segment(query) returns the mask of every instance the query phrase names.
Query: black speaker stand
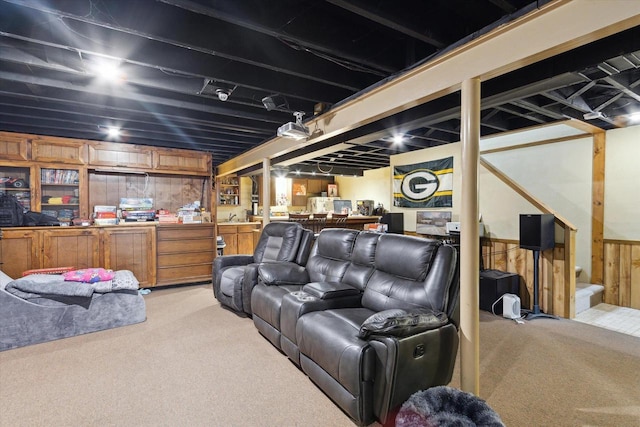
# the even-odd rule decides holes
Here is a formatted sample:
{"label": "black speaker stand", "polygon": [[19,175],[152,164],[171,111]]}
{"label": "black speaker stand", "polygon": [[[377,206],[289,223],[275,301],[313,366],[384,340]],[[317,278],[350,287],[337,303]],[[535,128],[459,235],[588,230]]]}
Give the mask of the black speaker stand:
{"label": "black speaker stand", "polygon": [[521,310],[525,313],[523,317],[527,320],[532,320],[538,318],[549,318],[558,320],[559,318],[557,316],[541,312],[539,305],[539,279],[538,275],[539,269],[539,264],[540,250],[533,249],[533,254],[534,259],[533,282],[533,310]]}

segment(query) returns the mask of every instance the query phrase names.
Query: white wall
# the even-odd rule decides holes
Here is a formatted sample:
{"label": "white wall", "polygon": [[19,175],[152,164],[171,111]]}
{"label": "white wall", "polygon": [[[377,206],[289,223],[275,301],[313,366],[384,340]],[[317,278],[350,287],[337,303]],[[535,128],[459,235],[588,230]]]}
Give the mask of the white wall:
{"label": "white wall", "polygon": [[391,197],[390,184],[391,180],[389,167],[365,171],[363,177],[359,177],[339,176],[335,177],[335,181],[338,186],[338,193],[340,198],[352,200],[352,203],[355,209],[356,200],[373,200],[376,204],[381,203],[385,209],[390,210],[391,204]]}
{"label": "white wall", "polygon": [[[583,268],[581,280],[589,280],[591,264],[591,249],[592,149],[593,144],[592,137],[516,149],[484,155],[485,159],[551,209],[577,228],[576,241],[576,264]],[[495,207],[509,211],[514,222],[508,230],[500,230],[498,237],[517,240],[519,236],[518,214],[523,213],[538,213],[537,209],[530,211],[515,210],[524,208],[504,199],[511,197],[491,192],[481,186],[480,195],[481,201],[490,198],[493,202],[484,203],[483,214],[489,213],[493,216],[500,216]],[[491,227],[491,222],[487,217],[485,221]]]}
{"label": "white wall", "polygon": [[607,131],[605,165],[605,220],[604,239],[640,240],[640,126],[626,128]]}

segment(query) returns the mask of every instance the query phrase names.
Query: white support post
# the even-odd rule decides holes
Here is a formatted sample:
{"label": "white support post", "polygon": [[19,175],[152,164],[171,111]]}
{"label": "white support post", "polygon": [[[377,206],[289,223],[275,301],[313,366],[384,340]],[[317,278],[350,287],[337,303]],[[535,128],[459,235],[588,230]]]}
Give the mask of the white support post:
{"label": "white support post", "polygon": [[271,201],[270,192],[270,158],[263,158],[263,178],[262,193],[263,215],[263,227],[270,223],[270,199]]}
{"label": "white support post", "polygon": [[461,129],[462,151],[461,174],[462,180],[461,233],[460,262],[460,331],[461,345],[460,349],[461,375],[461,389],[479,396],[479,261],[480,252],[479,229],[478,175],[479,161],[480,119],[480,81],[478,77],[462,81]]}

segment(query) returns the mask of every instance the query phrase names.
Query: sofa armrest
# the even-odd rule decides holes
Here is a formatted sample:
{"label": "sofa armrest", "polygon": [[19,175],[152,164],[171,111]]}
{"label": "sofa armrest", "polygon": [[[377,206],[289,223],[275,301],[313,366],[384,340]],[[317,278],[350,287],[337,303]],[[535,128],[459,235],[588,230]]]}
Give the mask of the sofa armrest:
{"label": "sofa armrest", "polygon": [[360,327],[359,338],[367,339],[372,335],[382,335],[398,337],[403,337],[442,327],[449,323],[447,315],[443,312],[424,309],[406,310],[402,309],[389,309],[374,314],[364,321]]}
{"label": "sofa armrest", "polygon": [[318,298],[322,300],[338,298],[342,297],[359,295],[361,293],[358,289],[346,284],[338,282],[313,282],[307,284],[303,287],[303,291],[310,295]]}
{"label": "sofa armrest", "polygon": [[305,268],[293,262],[275,262],[271,263],[264,263],[260,265],[258,269],[259,281],[266,285],[292,285],[290,284],[302,285],[309,282],[309,278],[308,273]]}
{"label": "sofa armrest", "polygon": [[232,266],[241,266],[249,264],[254,262],[253,255],[226,255],[224,256],[219,256],[214,259],[214,271],[218,271],[224,268]]}

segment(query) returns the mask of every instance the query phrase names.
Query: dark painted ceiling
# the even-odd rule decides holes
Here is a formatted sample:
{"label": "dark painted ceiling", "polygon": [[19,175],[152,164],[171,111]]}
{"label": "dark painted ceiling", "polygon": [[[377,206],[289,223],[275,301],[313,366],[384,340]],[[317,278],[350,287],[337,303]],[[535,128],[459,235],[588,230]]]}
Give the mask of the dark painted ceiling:
{"label": "dark painted ceiling", "polygon": [[[211,151],[215,166],[274,137],[279,126],[293,120],[293,111],[304,111],[307,118],[413,66],[434,57],[532,9],[547,1],[513,0],[158,0],[62,0],[52,1],[0,0],[0,130],[107,141],[106,129],[113,125],[122,128],[121,142]],[[640,29],[635,28],[483,83],[482,135],[486,135],[576,117],[605,129],[624,125],[624,116],[640,109]],[[329,163],[335,173],[388,166],[390,154],[458,141],[460,129],[459,94],[452,94],[352,131],[345,135],[322,142],[326,146],[356,138],[367,140],[348,149],[308,160],[296,166],[312,168]],[[111,64],[119,65],[117,82],[108,83],[97,77],[97,71]],[[399,124],[408,134],[404,146],[395,145],[388,139]],[[298,151],[274,160],[273,165],[302,154]],[[270,95],[276,107],[268,111],[262,100]],[[223,102],[219,92],[229,95]]]}

